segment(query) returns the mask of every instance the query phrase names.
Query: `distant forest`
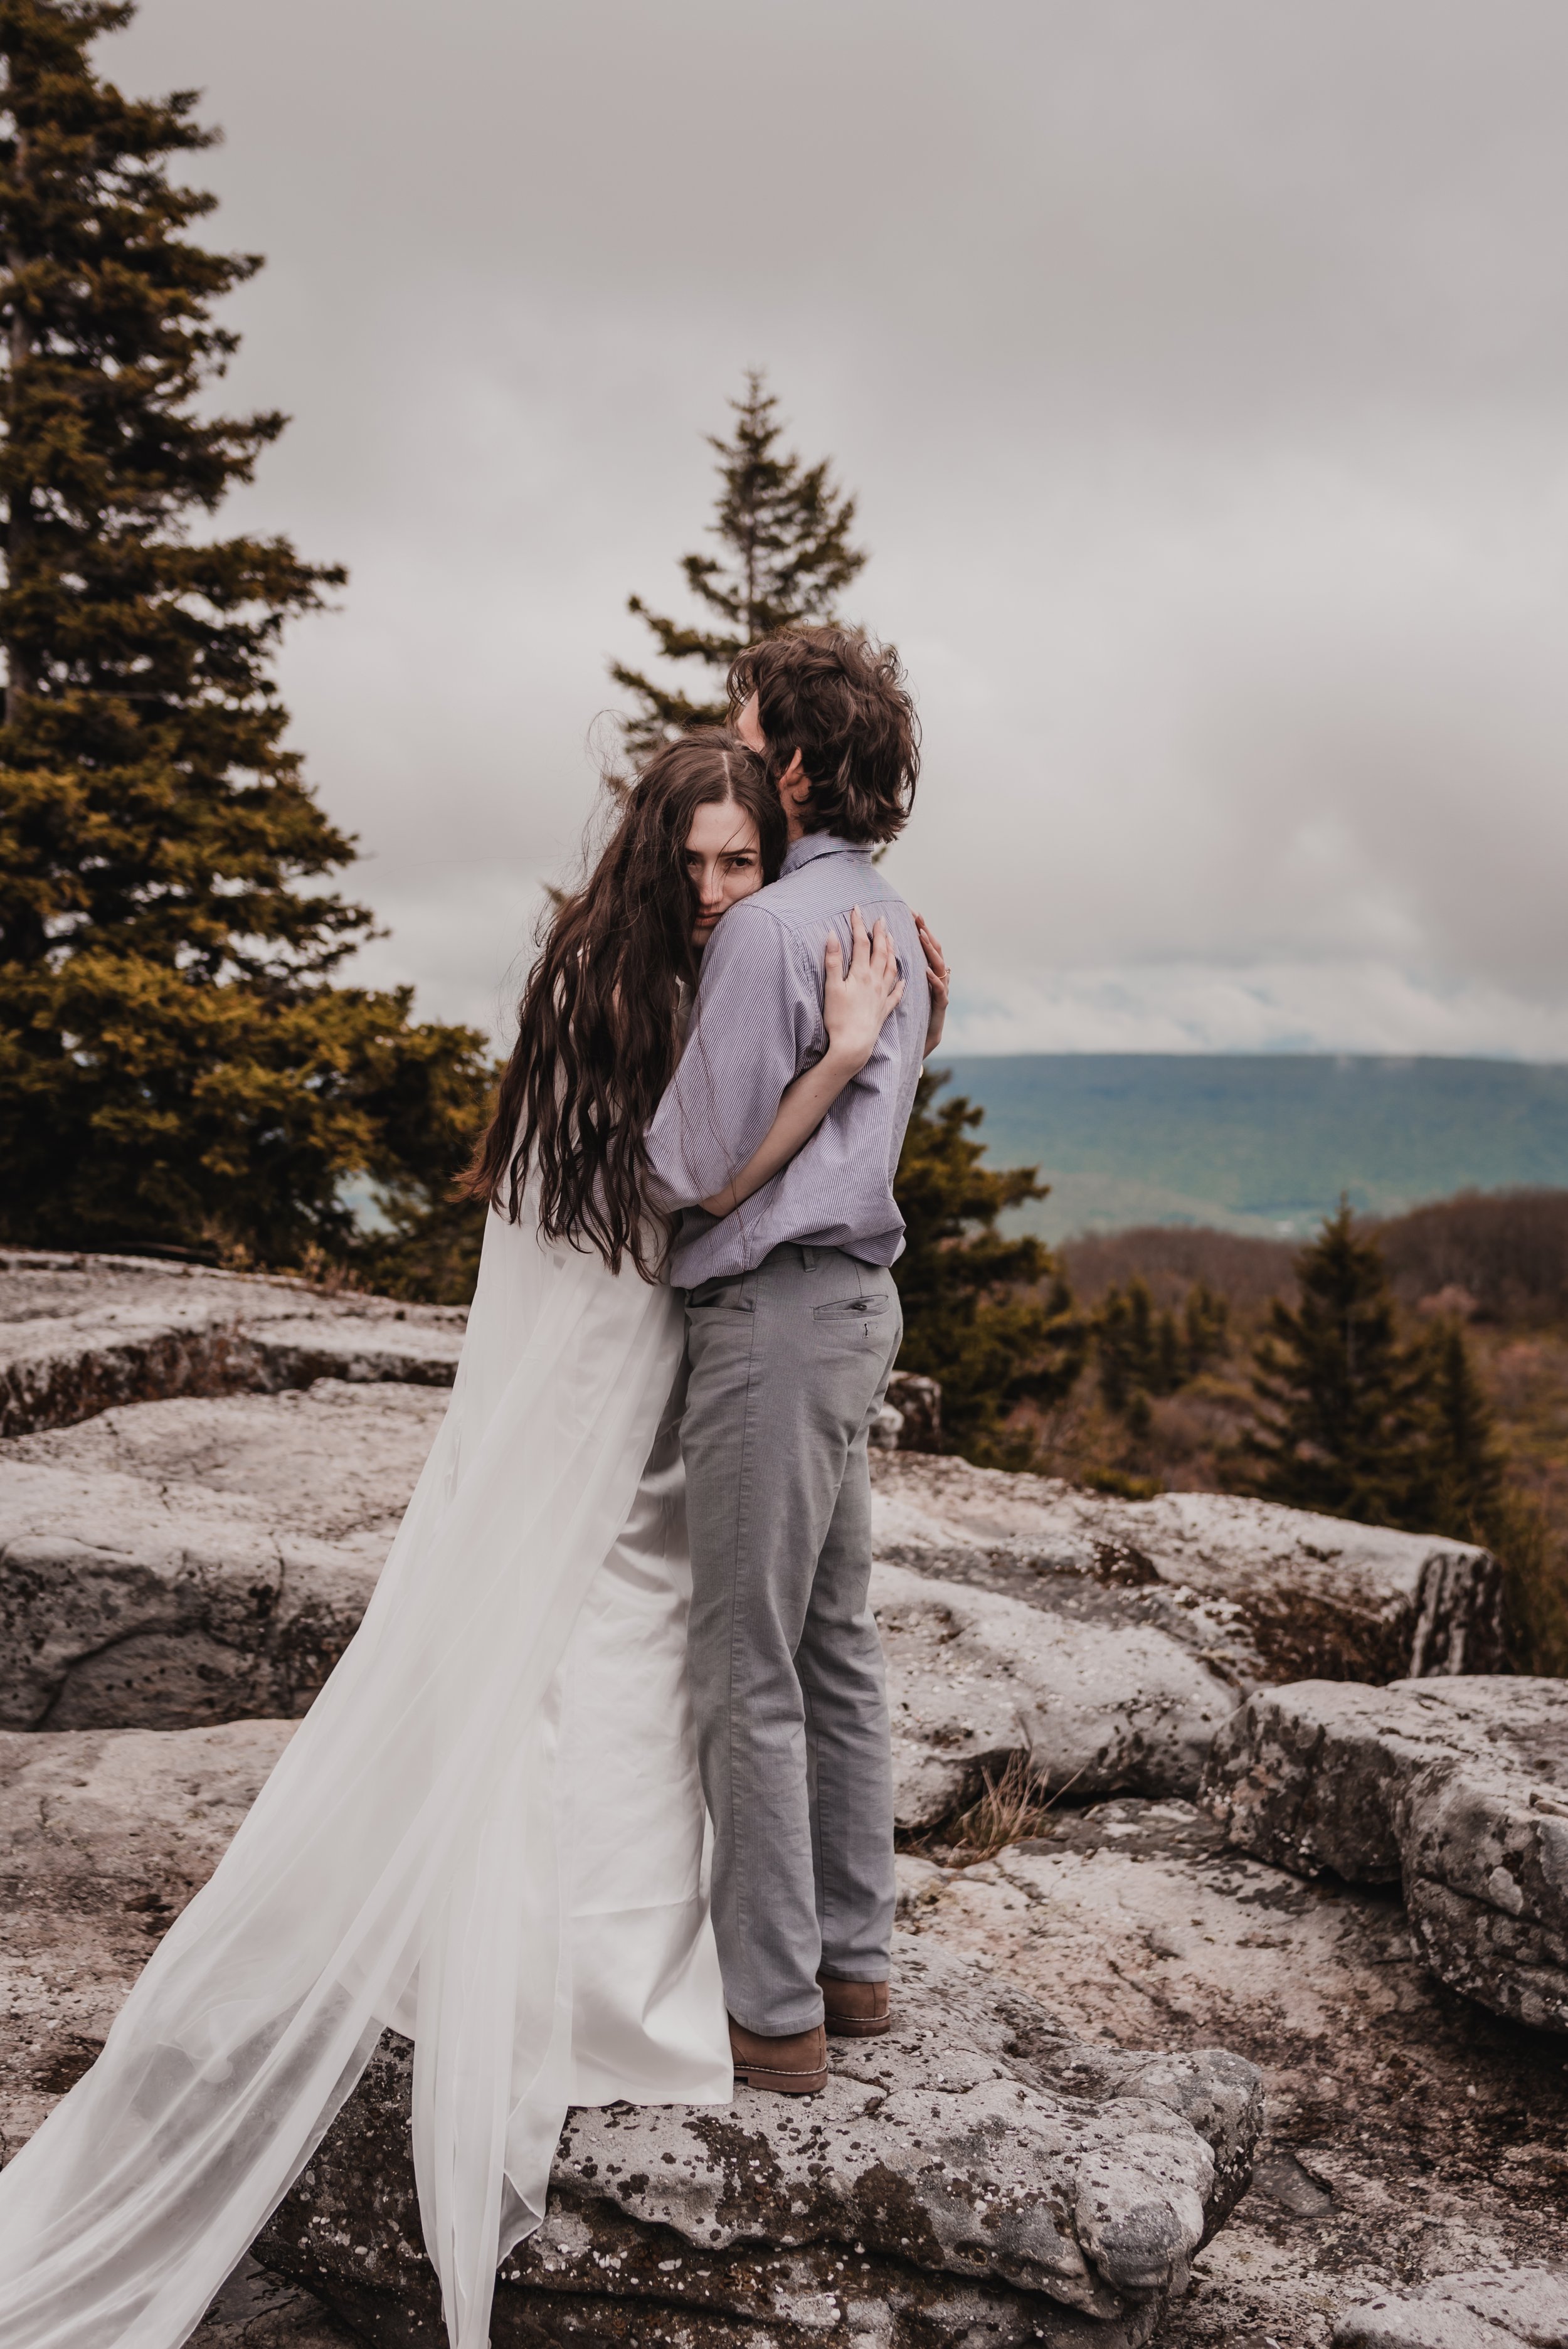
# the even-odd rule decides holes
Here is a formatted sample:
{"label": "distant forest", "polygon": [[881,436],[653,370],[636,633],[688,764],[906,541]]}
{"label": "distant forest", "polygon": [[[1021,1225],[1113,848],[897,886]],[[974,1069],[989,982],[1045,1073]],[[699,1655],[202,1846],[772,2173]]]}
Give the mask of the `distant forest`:
{"label": "distant forest", "polygon": [[[1510,1572],[1513,1652],[1522,1669],[1568,1672],[1568,1188],[1463,1195],[1393,1218],[1356,1223],[1385,1272],[1396,1343],[1431,1365],[1429,1397],[1441,1382],[1443,1350],[1457,1347],[1473,1387],[1463,1444],[1491,1458],[1491,1495],[1473,1529],[1502,1552]],[[1016,1414],[1029,1421],[1040,1470],[1123,1493],[1256,1487],[1245,1444],[1259,1414],[1255,1359],[1279,1313],[1300,1307],[1301,1245],[1208,1228],[1153,1226],[1083,1237],[1059,1247],[1057,1258],[1089,1334],[1089,1369],[1055,1410]],[[1393,1418],[1411,1408],[1409,1393],[1391,1404]]]}

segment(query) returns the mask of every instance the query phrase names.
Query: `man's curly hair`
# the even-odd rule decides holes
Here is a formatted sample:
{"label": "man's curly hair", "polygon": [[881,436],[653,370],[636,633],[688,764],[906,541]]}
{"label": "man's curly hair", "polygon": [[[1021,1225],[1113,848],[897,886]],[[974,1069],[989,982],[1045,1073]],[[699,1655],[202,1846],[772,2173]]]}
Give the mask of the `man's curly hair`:
{"label": "man's curly hair", "polygon": [[808,832],[830,832],[852,843],[889,843],[902,831],[913,805],[920,764],[920,730],[897,651],[856,630],[825,625],[765,639],[745,648],[730,666],[727,683],[732,708],[737,712],[755,692],[771,775],[777,783],[798,750],[812,792],[803,819]]}

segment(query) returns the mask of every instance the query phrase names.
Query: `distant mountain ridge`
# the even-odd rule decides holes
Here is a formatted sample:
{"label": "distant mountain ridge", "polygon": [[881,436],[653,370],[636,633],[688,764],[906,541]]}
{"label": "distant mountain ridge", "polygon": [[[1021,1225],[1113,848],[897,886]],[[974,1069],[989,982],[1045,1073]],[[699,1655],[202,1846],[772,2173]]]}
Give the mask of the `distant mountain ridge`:
{"label": "distant mountain ridge", "polygon": [[1053,1195],[1009,1219],[1050,1239],[1141,1224],[1204,1224],[1235,1231],[1287,1237],[1308,1232],[1345,1191],[1362,1211],[1387,1215],[1463,1190],[1568,1185],[1568,1064],[1378,1056],[1057,1054],[989,1056],[937,1054],[936,1065],[986,1113],[978,1133],[993,1164],[1037,1164]]}

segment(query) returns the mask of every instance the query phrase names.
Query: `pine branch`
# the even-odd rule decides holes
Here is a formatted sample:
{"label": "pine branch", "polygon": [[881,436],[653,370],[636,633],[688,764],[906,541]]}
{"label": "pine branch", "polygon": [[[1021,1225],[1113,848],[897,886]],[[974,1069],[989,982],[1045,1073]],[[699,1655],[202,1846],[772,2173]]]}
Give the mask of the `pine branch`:
{"label": "pine branch", "polygon": [[837,619],[837,600],[863,567],[868,554],[850,542],[857,507],[853,497],[838,492],[827,459],[807,468],[797,454],[781,454],[778,404],[758,370],[748,374],[742,397],[729,402],[737,419],[731,437],[707,436],[717,460],[718,492],[709,535],[717,541],[717,552],[687,553],[678,564],[691,598],[719,625],[705,626],[657,614],[635,595],[627,607],[651,629],[661,657],[678,664],[696,662],[709,670],[714,688],[709,700],[665,689],[624,663],[611,663],[612,679],[634,697],[637,707],[624,723],[628,749],[648,748],[691,720],[680,713],[698,710],[706,723],[727,715],[723,680],[735,656],[749,642],[798,626]]}

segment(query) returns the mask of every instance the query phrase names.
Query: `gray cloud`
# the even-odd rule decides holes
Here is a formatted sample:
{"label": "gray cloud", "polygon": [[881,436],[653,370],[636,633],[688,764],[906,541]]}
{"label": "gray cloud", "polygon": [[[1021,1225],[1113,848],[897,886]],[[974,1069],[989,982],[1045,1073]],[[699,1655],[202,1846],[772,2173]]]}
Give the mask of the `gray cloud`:
{"label": "gray cloud", "polygon": [[494,1019],[545,875],[568,862],[591,796],[583,735],[606,697],[604,657],[638,647],[626,591],[663,595],[708,510],[707,429],[746,363],[766,362],[807,452],[835,451],[875,555],[857,591],[859,614],[903,646],[921,692],[929,751],[921,810],[897,868],[961,967],[959,1039],[975,1046],[1335,1046],[1568,1055],[1568,959],[1563,947],[1568,328],[1558,225],[1568,208],[1568,19],[1552,0],[1324,0],[1308,11],[1234,0],[667,0],[524,6],[520,0],[151,0],[103,60],[128,87],[201,85],[229,141],[200,166],[224,198],[217,232],[271,264],[232,308],[247,338],[227,396],[286,406],[297,418],[243,511],[354,569],[344,613],[296,634],[284,681],[325,801],[368,851],[357,882],[394,927],[366,968],[418,979],[428,1009]]}

